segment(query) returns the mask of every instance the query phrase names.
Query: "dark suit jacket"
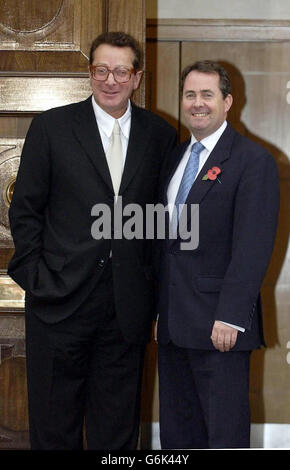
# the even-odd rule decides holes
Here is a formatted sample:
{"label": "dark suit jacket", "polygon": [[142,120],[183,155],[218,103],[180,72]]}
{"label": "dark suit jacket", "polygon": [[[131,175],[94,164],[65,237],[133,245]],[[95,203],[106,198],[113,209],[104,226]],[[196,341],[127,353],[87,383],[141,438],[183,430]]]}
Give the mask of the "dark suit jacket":
{"label": "dark suit jacket", "polygon": [[[159,343],[167,343],[170,337],[176,345],[187,348],[214,349],[210,337],[214,321],[219,320],[246,328],[245,334],[239,332],[235,350],[250,350],[263,344],[262,314],[259,291],[269,263],[273,247],[276,230],[279,207],[279,184],[276,164],[271,156],[259,145],[240,135],[228,124],[225,130],[194,183],[188,196],[186,204],[199,204],[199,245],[195,250],[185,251],[180,249],[180,239],[167,241],[160,247],[162,262],[160,271],[159,318],[158,339]],[[175,149],[166,164],[164,172],[163,199],[165,203],[168,184],[189,142],[189,140]],[[220,182],[202,179],[213,166],[218,166],[221,170],[219,177]]]}
{"label": "dark suit jacket", "polygon": [[[148,340],[152,318],[155,313],[153,298],[153,279],[151,269],[151,242],[144,240],[107,239],[95,240],[91,234],[91,227],[95,219],[91,214],[92,207],[99,203],[107,204],[113,210],[114,192],[90,97],[83,102],[49,110],[34,119],[27,135],[22,155],[14,193],[9,213],[12,234],[15,244],[15,253],[10,263],[8,273],[26,292],[26,311],[35,313],[44,321],[50,323],[57,322],[71,315],[84,301],[97,283],[112,250],[112,257],[115,301],[118,319],[125,338],[130,342],[143,343]],[[123,204],[136,203],[143,207],[148,203],[155,202],[160,167],[165,154],[175,144],[176,131],[162,119],[150,112],[132,105],[131,129],[125,166],[120,188]]]}

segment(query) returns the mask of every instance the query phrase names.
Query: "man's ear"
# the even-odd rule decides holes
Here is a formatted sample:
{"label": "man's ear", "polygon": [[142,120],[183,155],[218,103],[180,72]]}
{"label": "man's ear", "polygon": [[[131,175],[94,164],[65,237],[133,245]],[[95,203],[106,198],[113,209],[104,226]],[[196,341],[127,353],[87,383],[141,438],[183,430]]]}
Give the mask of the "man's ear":
{"label": "man's ear", "polygon": [[143,75],[143,71],[142,70],[138,70],[140,71],[137,71],[134,77],[134,90],[136,90],[139,86]]}
{"label": "man's ear", "polygon": [[225,111],[227,112],[229,111],[231,107],[233,102],[233,98],[231,94],[228,94],[224,100],[225,102]]}

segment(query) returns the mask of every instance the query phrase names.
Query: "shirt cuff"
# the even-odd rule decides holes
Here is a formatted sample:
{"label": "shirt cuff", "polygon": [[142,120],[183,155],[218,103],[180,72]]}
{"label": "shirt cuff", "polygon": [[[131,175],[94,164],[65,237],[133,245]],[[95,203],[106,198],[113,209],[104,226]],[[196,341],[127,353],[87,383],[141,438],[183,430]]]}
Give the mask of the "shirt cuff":
{"label": "shirt cuff", "polygon": [[235,325],[225,322],[221,321],[221,323],[225,323],[224,324],[229,326],[238,330],[238,331],[245,332],[245,328]]}

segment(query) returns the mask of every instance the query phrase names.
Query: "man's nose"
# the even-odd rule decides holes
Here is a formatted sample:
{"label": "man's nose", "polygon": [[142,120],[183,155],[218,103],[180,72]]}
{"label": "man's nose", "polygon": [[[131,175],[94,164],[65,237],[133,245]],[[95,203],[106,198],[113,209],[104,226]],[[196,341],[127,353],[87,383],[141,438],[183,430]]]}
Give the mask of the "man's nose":
{"label": "man's nose", "polygon": [[201,95],[197,95],[195,96],[194,105],[197,107],[201,107],[203,104],[203,99]]}
{"label": "man's nose", "polygon": [[107,83],[112,84],[117,83],[115,79],[112,71],[109,71],[108,76],[106,80]]}

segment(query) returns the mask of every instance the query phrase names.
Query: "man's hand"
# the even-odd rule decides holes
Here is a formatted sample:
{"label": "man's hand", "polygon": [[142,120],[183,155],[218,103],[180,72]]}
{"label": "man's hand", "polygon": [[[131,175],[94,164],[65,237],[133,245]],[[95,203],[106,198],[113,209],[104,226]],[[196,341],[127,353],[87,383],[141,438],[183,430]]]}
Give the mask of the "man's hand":
{"label": "man's hand", "polygon": [[224,352],[228,351],[233,348],[236,342],[238,330],[227,325],[226,325],[220,321],[215,321],[212,331],[211,338],[213,344],[215,348],[219,350],[220,352]]}

